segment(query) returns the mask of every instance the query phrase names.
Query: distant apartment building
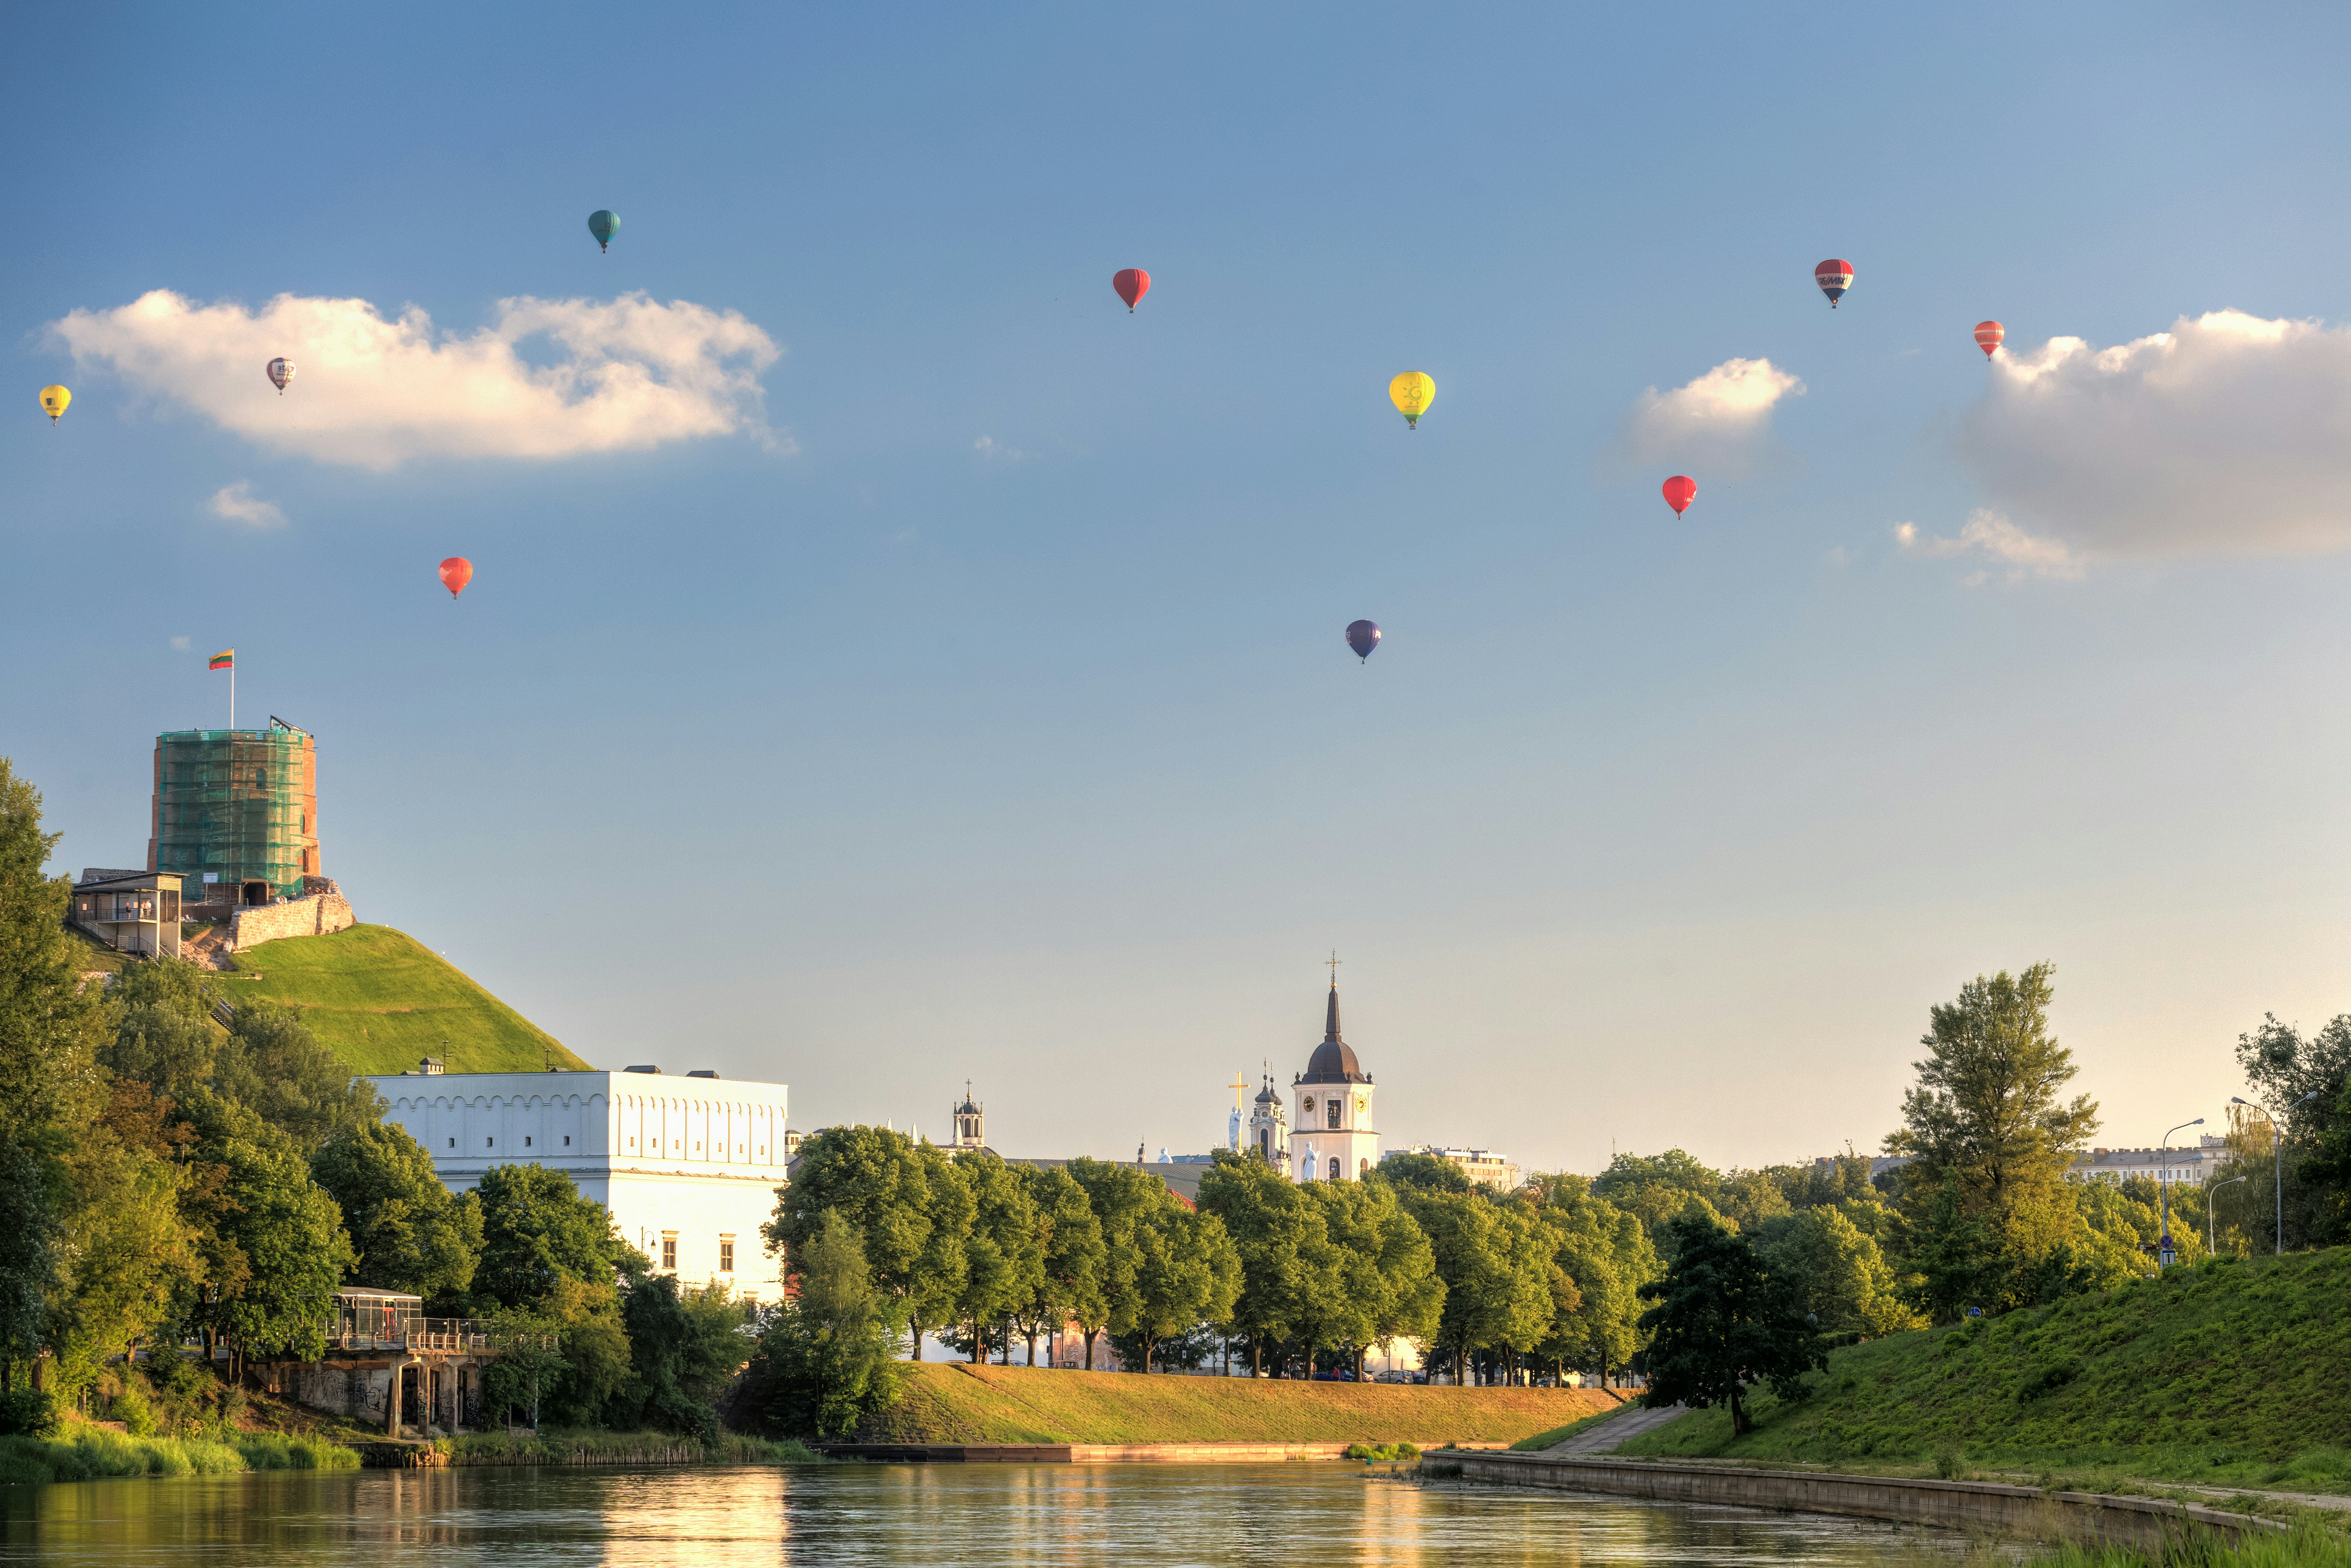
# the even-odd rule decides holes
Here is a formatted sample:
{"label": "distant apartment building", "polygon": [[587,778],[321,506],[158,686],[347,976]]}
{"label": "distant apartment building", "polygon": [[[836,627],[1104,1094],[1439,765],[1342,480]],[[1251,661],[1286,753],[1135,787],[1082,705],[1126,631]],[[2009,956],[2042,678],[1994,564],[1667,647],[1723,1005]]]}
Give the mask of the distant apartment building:
{"label": "distant apartment building", "polygon": [[1521,1180],[1520,1167],[1502,1154],[1480,1149],[1442,1147],[1431,1145],[1416,1145],[1402,1152],[1446,1159],[1459,1168],[1472,1184],[1507,1192],[1518,1188]]}
{"label": "distant apartment building", "polygon": [[2226,1154],[2227,1139],[2205,1134],[2197,1145],[2165,1148],[2116,1148],[2097,1147],[2075,1155],[2065,1175],[2068,1181],[2096,1181],[2117,1185],[2131,1177],[2200,1186],[2210,1172]]}

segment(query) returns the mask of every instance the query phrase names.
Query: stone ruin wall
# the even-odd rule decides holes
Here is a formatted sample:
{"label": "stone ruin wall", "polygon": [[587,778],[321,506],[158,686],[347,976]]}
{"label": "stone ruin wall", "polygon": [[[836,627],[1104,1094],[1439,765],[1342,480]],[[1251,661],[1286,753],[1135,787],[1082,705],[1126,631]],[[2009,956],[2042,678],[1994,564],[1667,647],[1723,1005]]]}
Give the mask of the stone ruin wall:
{"label": "stone ruin wall", "polygon": [[357,924],[351,906],[339,891],[322,892],[278,904],[238,908],[231,918],[228,947],[234,951],[279,938],[329,934],[346,929]]}

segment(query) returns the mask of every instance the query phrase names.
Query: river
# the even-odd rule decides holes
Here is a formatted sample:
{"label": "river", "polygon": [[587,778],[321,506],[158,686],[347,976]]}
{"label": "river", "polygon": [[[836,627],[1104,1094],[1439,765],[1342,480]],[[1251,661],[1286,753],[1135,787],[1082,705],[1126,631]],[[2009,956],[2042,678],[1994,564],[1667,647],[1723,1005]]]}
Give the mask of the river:
{"label": "river", "polygon": [[0,1488],[0,1562],[89,1568],[285,1568],[325,1564],[417,1568],[496,1563],[501,1568],[669,1568],[778,1563],[921,1568],[1174,1568],[1184,1565],[1538,1564],[1960,1564],[1970,1544],[1949,1533],[1869,1521],[1377,1479],[1347,1464],[1295,1463],[1239,1466],[844,1466],[784,1470],[744,1468],[666,1469],[484,1469],[431,1471],[292,1472]]}

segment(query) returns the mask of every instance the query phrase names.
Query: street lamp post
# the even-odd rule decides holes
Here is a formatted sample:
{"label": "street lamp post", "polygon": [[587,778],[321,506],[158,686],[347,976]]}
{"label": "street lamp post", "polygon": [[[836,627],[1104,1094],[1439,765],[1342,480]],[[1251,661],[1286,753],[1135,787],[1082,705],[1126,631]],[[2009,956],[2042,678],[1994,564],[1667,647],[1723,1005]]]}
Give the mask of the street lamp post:
{"label": "street lamp post", "polygon": [[[2264,1119],[2269,1122],[2273,1135],[2275,1194],[2276,1254],[2283,1255],[2283,1201],[2282,1169],[2283,1133],[2273,1117],[2263,1109]],[[2319,1091],[2313,1091],[2289,1103],[2288,1112],[2319,1096]],[[2231,1103],[2245,1106],[2249,1109],[2262,1109],[2239,1097],[2232,1097]]]}
{"label": "street lamp post", "polygon": [[2220,1187],[2249,1180],[2241,1176],[2218,1184],[2208,1184],[2205,1189],[2207,1200],[2208,1222],[2208,1257],[2216,1251],[2213,1207],[2214,1196]]}
{"label": "street lamp post", "polygon": [[2166,1255],[2171,1250],[2171,1237],[2168,1227],[2168,1140],[2171,1134],[2186,1128],[2203,1124],[2204,1119],[2199,1117],[2169,1129],[2165,1134],[2159,1149],[2159,1190],[2162,1203],[2161,1228],[2158,1254],[2159,1273],[2168,1260]]}

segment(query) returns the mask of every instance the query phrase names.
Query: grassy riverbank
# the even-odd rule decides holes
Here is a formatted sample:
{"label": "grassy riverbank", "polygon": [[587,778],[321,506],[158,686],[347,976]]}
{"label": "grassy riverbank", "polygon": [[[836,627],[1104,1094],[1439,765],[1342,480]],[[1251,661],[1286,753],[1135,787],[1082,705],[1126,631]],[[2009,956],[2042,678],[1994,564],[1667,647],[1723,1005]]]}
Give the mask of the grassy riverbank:
{"label": "grassy riverbank", "polygon": [[39,1483],[123,1477],[183,1475],[268,1469],[333,1469],[359,1468],[360,1457],[353,1449],[308,1436],[274,1433],[240,1434],[228,1440],[133,1436],[71,1418],[51,1437],[0,1437],[0,1483]]}
{"label": "grassy riverbank", "polygon": [[2113,1475],[2318,1492],[2351,1492],[2351,1249],[2336,1249],[2281,1259],[2216,1259],[2116,1289],[1956,1328],[1896,1335],[1836,1352],[1807,1399],[1792,1405],[1759,1397],[1756,1430],[1733,1439],[1727,1411],[1698,1410],[1625,1443],[1623,1454],[1819,1462],[1933,1463],[1978,1470]]}
{"label": "grassy riverbank", "polygon": [[1113,1374],[933,1363],[913,1365],[904,1396],[863,1437],[879,1442],[989,1443],[1320,1442],[1383,1444],[1510,1443],[1615,1404],[1599,1390],[1438,1387]]}

